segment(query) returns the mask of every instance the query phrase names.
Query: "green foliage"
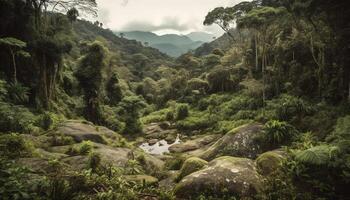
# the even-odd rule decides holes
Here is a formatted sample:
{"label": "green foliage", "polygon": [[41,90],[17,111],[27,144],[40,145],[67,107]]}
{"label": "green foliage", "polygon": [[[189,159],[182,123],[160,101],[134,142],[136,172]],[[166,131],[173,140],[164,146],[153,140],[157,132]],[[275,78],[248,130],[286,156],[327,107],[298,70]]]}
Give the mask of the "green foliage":
{"label": "green foliage", "polygon": [[28,88],[17,82],[15,83],[10,83],[7,89],[9,96],[10,99],[16,104],[24,104],[28,102],[29,98],[29,88]]}
{"label": "green foliage", "polygon": [[304,164],[311,165],[319,166],[317,165],[328,165],[331,160],[331,159],[338,150],[338,148],[333,146],[326,145],[322,145],[320,146],[316,146],[300,152],[296,154],[296,159],[299,163],[300,162]]}
{"label": "green foliage", "polygon": [[189,115],[189,105],[187,104],[178,104],[176,105],[175,118],[177,120],[182,120],[188,117]]}
{"label": "green foliage", "polygon": [[93,151],[94,146],[92,142],[90,141],[84,141],[79,144],[75,145],[69,148],[67,153],[73,155],[87,155]]}
{"label": "green foliage", "polygon": [[11,158],[11,159],[20,157],[22,156],[31,155],[32,148],[30,144],[25,141],[21,135],[14,133],[10,133],[12,134],[6,134],[0,135],[0,156],[4,158]]}
{"label": "green foliage", "polygon": [[53,134],[50,138],[50,142],[52,146],[59,146],[70,145],[75,143],[74,139],[70,136],[66,136],[62,134]]}
{"label": "green foliage", "polygon": [[74,21],[76,21],[79,15],[79,11],[75,8],[74,7],[67,11],[67,14],[66,14],[71,23]]}
{"label": "green foliage", "polygon": [[76,74],[80,84],[84,91],[84,97],[86,106],[85,111],[85,115],[87,119],[98,124],[102,123],[101,122],[102,115],[101,110],[101,94],[103,83],[103,69],[105,68],[108,51],[107,50],[102,43],[96,41],[90,45],[87,50],[87,54],[85,56],[81,61],[80,66]]}
{"label": "green foliage", "polygon": [[153,112],[148,115],[141,118],[142,123],[147,124],[155,122],[159,122],[167,120],[170,120],[167,118],[168,114],[171,115],[173,114],[173,110],[169,108],[164,108],[166,109],[163,109]]}
{"label": "green foliage", "polygon": [[100,167],[101,163],[101,158],[100,154],[96,153],[92,151],[89,154],[88,167],[93,171],[91,172],[96,172],[99,167]]}
{"label": "green foliage", "polygon": [[176,128],[183,131],[187,131],[202,130],[211,127],[213,122],[208,115],[206,115],[202,113],[192,113],[189,118],[188,116],[186,119],[182,120],[176,122]]}
{"label": "green foliage", "polygon": [[325,139],[329,142],[336,142],[338,143],[345,140],[350,140],[350,115],[348,115],[344,117],[338,119],[333,132]]}
{"label": "green foliage", "polygon": [[33,179],[30,175],[30,170],[22,166],[16,165],[15,163],[5,160],[1,158],[0,161],[0,195],[1,199],[25,200],[41,199],[41,195],[35,192],[35,188],[40,188],[40,186],[44,184],[44,181],[39,179]]}
{"label": "green foliage", "polygon": [[142,125],[139,118],[140,116],[140,111],[141,109],[146,107],[148,105],[138,96],[129,96],[123,98],[119,105],[123,109],[124,121],[126,125],[123,131],[123,133],[128,134],[134,134],[142,132]]}
{"label": "green foliage", "polygon": [[123,96],[121,88],[119,84],[119,80],[118,75],[114,73],[111,77],[107,84],[107,94],[109,99],[109,103],[112,105],[116,105],[121,101]]}
{"label": "green foliage", "polygon": [[282,145],[290,144],[290,143],[294,138],[297,134],[298,132],[294,127],[289,124],[285,122],[281,122],[276,120],[271,120],[266,123],[263,129],[264,133],[261,139],[264,144],[271,147],[278,147]]}
{"label": "green foliage", "polygon": [[0,102],[0,115],[2,116],[0,119],[0,131],[3,132],[25,132],[29,133],[33,130],[35,121],[35,117],[33,113],[31,112],[26,108],[22,106],[17,106],[9,104],[2,102]]}
{"label": "green foliage", "polygon": [[58,115],[54,113],[50,112],[44,112],[40,117],[39,122],[37,122],[40,126],[41,127],[45,130],[49,130],[55,127],[61,122],[66,119],[61,115]]}

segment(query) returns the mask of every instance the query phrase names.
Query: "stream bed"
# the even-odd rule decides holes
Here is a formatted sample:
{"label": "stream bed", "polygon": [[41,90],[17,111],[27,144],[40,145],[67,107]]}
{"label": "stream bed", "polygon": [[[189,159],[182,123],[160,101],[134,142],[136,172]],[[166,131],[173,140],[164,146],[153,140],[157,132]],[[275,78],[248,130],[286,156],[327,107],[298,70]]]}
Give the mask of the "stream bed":
{"label": "stream bed", "polygon": [[180,136],[181,135],[177,135],[177,137],[174,143],[170,144],[168,144],[165,140],[161,140],[156,143],[153,145],[149,145],[149,143],[147,142],[142,143],[139,147],[145,151],[146,153],[150,154],[161,155],[165,153],[169,153],[169,147],[175,144],[177,144],[181,143]]}

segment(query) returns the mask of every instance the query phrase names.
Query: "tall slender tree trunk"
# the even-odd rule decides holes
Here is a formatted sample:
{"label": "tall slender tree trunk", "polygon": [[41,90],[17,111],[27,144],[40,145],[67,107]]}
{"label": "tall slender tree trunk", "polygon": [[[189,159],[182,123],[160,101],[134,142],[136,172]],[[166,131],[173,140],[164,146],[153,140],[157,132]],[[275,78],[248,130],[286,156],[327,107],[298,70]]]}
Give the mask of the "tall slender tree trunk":
{"label": "tall slender tree trunk", "polygon": [[257,33],[255,33],[255,66],[257,72],[258,70],[258,44],[257,37]]}
{"label": "tall slender tree trunk", "polygon": [[13,68],[13,73],[14,83],[17,83],[17,70],[16,63],[15,54],[13,50],[11,49],[13,48],[10,48],[11,56],[12,56]]}

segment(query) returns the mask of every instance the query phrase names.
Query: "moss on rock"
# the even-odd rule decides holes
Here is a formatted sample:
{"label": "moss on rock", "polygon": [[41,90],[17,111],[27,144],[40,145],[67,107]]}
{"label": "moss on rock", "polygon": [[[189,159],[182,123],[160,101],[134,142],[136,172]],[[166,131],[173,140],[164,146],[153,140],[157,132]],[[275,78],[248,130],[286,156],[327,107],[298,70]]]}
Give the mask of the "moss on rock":
{"label": "moss on rock", "polygon": [[216,159],[208,163],[208,166],[183,178],[177,185],[175,189],[175,195],[180,199],[194,199],[200,195],[209,196],[214,196],[218,199],[228,197],[234,197],[240,199],[251,198],[255,197],[261,189],[262,185],[262,177],[257,173],[254,161],[249,159],[225,156]]}
{"label": "moss on rock", "polygon": [[285,153],[283,151],[275,150],[276,151],[272,151],[266,152],[260,155],[256,160],[257,168],[259,173],[263,175],[268,175],[272,173],[278,169],[281,165],[284,158],[283,154]]}
{"label": "moss on rock", "polygon": [[202,169],[208,164],[208,162],[200,158],[194,157],[190,157],[192,158],[188,158],[184,163],[180,171],[180,173],[176,180],[179,181],[184,177],[192,173]]}

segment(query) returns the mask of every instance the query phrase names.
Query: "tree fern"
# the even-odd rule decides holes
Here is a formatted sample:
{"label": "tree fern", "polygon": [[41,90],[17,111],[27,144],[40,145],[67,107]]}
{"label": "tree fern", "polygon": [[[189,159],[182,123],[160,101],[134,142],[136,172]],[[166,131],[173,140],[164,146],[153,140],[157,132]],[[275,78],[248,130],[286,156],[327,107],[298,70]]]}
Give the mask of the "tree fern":
{"label": "tree fern", "polygon": [[338,149],[338,147],[326,145],[319,145],[321,146],[316,146],[300,152],[296,154],[296,160],[302,163],[312,165],[324,165],[328,164],[333,156],[337,153]]}

